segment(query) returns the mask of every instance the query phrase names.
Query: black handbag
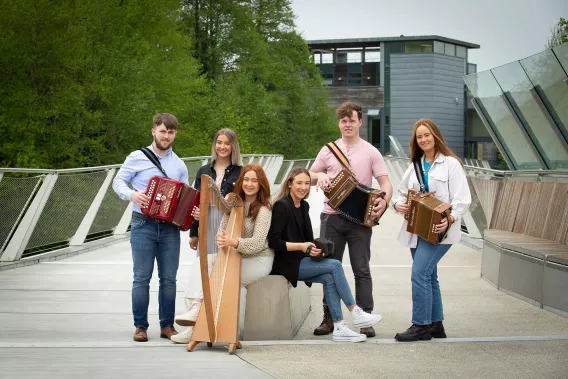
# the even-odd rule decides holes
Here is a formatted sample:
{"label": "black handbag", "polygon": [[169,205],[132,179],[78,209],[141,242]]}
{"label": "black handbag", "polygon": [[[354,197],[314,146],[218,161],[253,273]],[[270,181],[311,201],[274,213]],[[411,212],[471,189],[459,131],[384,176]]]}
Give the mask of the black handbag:
{"label": "black handbag", "polygon": [[333,258],[335,251],[335,246],[334,242],[326,238],[316,238],[314,241],[316,248],[321,249],[321,253],[317,256],[310,256],[310,251],[311,253],[312,246],[308,247],[306,254],[308,256],[313,260],[320,261],[325,258]]}

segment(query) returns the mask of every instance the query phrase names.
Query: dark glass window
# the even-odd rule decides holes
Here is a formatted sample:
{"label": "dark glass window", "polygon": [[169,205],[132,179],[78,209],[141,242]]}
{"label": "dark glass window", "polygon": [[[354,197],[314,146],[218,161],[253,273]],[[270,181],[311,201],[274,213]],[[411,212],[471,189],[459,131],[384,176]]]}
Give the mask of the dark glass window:
{"label": "dark glass window", "polygon": [[432,41],[413,41],[411,42],[405,42],[404,47],[404,52],[407,53],[431,53],[433,50],[433,46]]}

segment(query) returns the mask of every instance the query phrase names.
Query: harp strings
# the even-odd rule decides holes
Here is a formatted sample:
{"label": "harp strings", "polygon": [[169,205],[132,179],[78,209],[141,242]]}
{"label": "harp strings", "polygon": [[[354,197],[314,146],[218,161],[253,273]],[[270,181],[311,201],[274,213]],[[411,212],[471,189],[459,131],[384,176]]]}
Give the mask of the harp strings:
{"label": "harp strings", "polygon": [[[211,259],[220,260],[214,266],[210,276],[210,281],[212,285],[211,298],[211,302],[213,307],[214,317],[214,326],[217,328],[222,299],[222,297],[229,260],[229,248],[220,250],[216,243],[216,238],[225,212],[229,212],[235,205],[235,200],[231,201],[227,201],[222,195],[215,183],[211,183],[209,190],[210,199],[208,223],[208,254],[215,254],[210,256]],[[229,236],[233,236],[233,230],[225,230]],[[227,228],[233,226],[228,223]]]}

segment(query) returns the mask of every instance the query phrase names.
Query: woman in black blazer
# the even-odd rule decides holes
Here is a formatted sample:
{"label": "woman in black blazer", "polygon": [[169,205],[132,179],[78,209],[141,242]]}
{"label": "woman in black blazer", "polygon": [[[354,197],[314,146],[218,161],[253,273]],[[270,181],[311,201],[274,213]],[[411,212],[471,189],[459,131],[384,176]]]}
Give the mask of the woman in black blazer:
{"label": "woman in black blazer", "polygon": [[313,243],[313,234],[311,222],[309,215],[309,205],[305,199],[309,196],[311,179],[308,171],[303,168],[293,168],[282,183],[282,188],[274,203],[271,227],[268,236],[269,245],[275,252],[274,264],[271,274],[284,276],[295,288],[298,281],[303,281],[309,285],[314,282],[323,284],[326,297],[334,323],[333,342],[360,342],[366,340],[366,335],[357,333],[348,328],[343,320],[340,301],[342,300],[352,314],[354,327],[360,328],[373,326],[380,321],[380,316],[367,313],[357,306],[348,284],[340,261],[333,259],[314,260],[309,257],[317,257],[321,252]]}

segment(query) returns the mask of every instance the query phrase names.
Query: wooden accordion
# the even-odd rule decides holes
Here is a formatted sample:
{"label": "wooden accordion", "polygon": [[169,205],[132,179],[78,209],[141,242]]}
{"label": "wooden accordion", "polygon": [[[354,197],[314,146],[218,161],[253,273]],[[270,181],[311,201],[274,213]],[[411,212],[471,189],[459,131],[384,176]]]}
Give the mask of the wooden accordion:
{"label": "wooden accordion", "polygon": [[434,229],[436,225],[440,223],[442,219],[450,215],[452,207],[450,204],[443,202],[436,198],[430,193],[425,194],[415,189],[409,189],[408,194],[407,201],[410,205],[409,213],[405,214],[404,217],[407,221],[407,232],[418,235],[425,240],[433,244],[439,244],[444,238],[451,225],[450,222],[445,233],[436,234]]}
{"label": "wooden accordion", "polygon": [[199,191],[182,182],[175,180],[157,176],[153,176],[148,183],[145,193],[150,199],[147,207],[141,207],[141,211],[146,216],[174,224],[184,231],[189,230],[194,219],[195,208],[199,206]]}
{"label": "wooden accordion", "polygon": [[332,180],[329,189],[323,191],[328,200],[328,205],[339,213],[344,218],[350,221],[367,227],[371,227],[375,225],[375,221],[372,216],[372,210],[375,200],[380,197],[384,198],[385,192],[379,190],[375,190],[360,183],[351,175],[349,171],[344,169]]}

